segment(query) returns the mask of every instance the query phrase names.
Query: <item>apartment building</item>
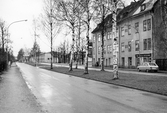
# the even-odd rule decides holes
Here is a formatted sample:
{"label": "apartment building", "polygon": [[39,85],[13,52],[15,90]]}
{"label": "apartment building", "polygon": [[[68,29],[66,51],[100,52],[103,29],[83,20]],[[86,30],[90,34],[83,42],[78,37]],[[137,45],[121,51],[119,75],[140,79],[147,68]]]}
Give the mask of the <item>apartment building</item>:
{"label": "apartment building", "polygon": [[144,62],[150,62],[153,60],[152,53],[152,33],[153,29],[152,24],[152,12],[151,10],[155,1],[151,0],[141,0],[137,2],[132,2],[131,5],[130,5],[121,11],[118,16],[118,20],[119,34],[120,32],[119,38],[120,40],[119,45],[120,49],[119,54],[119,65],[122,67],[126,67],[131,68],[135,67],[141,63]]}
{"label": "apartment building", "polygon": [[[104,66],[111,66],[112,64],[112,45],[113,47],[112,42],[113,38],[112,35],[113,37],[112,32],[112,19],[111,21],[112,16],[111,14],[109,15],[105,18],[105,25],[104,40]],[[92,31],[93,36],[92,41],[92,58],[93,56],[92,60],[92,64],[94,65],[98,62],[99,65],[102,65],[100,64],[101,62],[101,46],[102,42],[101,39],[102,41],[101,31],[102,27],[101,23],[99,24],[98,24],[96,28]]]}
{"label": "apartment building", "polygon": [[[152,41],[153,29],[152,20],[153,16],[152,9],[154,5],[157,0],[140,0],[137,2],[133,2],[128,6],[122,9],[117,16],[117,35],[119,42],[119,66],[121,67],[134,68],[141,63],[147,61],[153,61]],[[111,27],[107,27],[106,30],[104,40],[104,51],[104,58],[105,58],[104,62],[105,66],[113,65],[112,64],[112,49],[113,45],[112,44],[113,36],[112,29],[112,25],[108,25]],[[100,23],[93,31],[93,36],[92,40],[93,44],[93,65],[97,62],[101,63],[100,62],[101,58],[101,30]],[[111,20],[106,18],[105,22],[108,23],[108,20]],[[111,16],[108,18],[112,18]],[[111,23],[108,24],[112,24],[112,21]]]}

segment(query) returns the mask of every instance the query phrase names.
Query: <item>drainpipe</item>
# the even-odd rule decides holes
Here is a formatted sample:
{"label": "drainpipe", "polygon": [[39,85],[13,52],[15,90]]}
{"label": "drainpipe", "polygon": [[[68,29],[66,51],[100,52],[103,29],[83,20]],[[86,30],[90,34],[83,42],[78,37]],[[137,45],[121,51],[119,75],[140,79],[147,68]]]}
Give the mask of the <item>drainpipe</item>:
{"label": "drainpipe", "polygon": [[155,62],[154,59],[154,43],[155,33],[155,29],[154,20],[154,16],[153,12],[150,12],[150,14],[152,18],[152,41],[151,39],[152,43],[151,41],[152,47],[151,60],[151,62]]}

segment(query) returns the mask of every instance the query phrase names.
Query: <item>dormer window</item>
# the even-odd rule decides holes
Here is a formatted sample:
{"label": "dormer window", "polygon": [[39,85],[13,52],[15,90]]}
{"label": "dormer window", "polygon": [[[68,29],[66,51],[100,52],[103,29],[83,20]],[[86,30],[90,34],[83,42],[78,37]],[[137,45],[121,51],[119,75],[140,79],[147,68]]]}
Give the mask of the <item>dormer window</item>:
{"label": "dormer window", "polygon": [[141,11],[144,11],[146,8],[146,4],[142,4],[141,9]]}

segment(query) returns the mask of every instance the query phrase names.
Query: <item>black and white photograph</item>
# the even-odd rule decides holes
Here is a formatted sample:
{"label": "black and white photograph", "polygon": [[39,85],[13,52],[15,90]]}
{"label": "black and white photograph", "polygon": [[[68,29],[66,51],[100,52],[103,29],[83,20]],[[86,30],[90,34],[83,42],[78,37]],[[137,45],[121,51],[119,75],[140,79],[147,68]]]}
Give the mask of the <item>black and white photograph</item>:
{"label": "black and white photograph", "polygon": [[0,0],[0,113],[167,113],[167,0]]}

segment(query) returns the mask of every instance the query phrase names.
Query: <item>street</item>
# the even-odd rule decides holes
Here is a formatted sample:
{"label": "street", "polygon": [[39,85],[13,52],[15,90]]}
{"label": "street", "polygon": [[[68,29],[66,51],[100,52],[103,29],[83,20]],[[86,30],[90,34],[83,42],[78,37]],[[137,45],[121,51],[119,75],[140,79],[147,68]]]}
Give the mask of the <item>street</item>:
{"label": "street", "polygon": [[37,99],[46,110],[51,113],[167,113],[167,97],[165,96],[155,94],[141,91],[127,88],[113,85],[95,81],[85,79],[68,75],[63,74],[50,71],[35,67],[22,63],[17,63],[18,68],[19,67],[23,77],[25,80],[28,86]]}

